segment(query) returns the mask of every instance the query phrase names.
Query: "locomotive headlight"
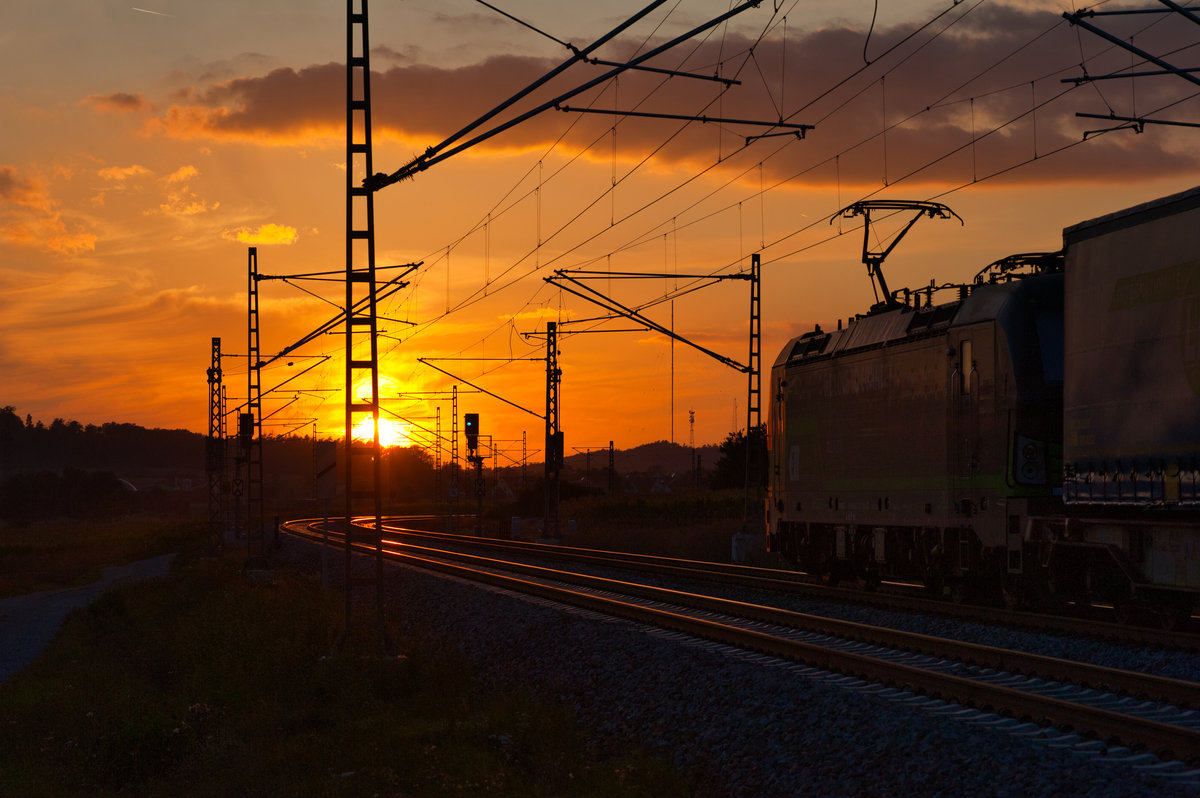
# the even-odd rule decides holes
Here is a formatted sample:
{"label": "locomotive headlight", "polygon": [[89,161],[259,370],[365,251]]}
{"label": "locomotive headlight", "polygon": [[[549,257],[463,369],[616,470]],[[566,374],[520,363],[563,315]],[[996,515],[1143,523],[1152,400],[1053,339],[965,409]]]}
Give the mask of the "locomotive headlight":
{"label": "locomotive headlight", "polygon": [[1017,449],[1019,453],[1018,461],[1015,466],[1017,480],[1020,484],[1031,485],[1039,485],[1046,484],[1046,463],[1045,446],[1042,442],[1020,436],[1017,437]]}

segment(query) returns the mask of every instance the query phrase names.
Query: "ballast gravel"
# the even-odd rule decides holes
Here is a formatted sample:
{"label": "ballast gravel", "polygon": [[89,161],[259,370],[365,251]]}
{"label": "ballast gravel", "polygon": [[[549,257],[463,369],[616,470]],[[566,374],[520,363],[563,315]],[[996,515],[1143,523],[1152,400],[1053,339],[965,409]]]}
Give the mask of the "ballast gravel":
{"label": "ballast gravel", "polygon": [[[693,779],[691,789],[696,798],[807,796],[1200,796],[1200,774],[1189,778],[1155,775],[1143,757],[1087,754],[999,729],[939,715],[938,703],[850,679],[589,613],[390,563],[385,574],[387,613],[404,635],[459,650],[472,665],[479,690],[519,688],[570,708],[598,754],[635,744],[673,762]],[[318,547],[290,538],[275,560],[280,565],[315,571],[320,568]]]}

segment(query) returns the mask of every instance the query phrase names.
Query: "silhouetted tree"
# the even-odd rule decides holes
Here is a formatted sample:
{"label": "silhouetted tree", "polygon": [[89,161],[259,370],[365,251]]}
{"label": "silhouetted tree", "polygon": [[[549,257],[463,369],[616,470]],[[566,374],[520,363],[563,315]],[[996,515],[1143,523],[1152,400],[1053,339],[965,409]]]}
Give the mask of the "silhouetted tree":
{"label": "silhouetted tree", "polygon": [[383,456],[384,481],[387,486],[387,492],[393,499],[403,502],[409,502],[422,500],[435,502],[441,500],[441,496],[435,496],[435,473],[432,457],[428,451],[419,447],[393,447],[385,450]]}
{"label": "silhouetted tree", "polygon": [[[747,459],[747,436],[741,430],[729,434],[719,447],[720,454],[710,481],[710,487],[715,489],[744,487],[746,481]],[[751,448],[750,471],[750,482],[751,486],[763,484],[767,472],[768,460],[766,445],[766,426],[760,424],[752,429],[748,442]]]}

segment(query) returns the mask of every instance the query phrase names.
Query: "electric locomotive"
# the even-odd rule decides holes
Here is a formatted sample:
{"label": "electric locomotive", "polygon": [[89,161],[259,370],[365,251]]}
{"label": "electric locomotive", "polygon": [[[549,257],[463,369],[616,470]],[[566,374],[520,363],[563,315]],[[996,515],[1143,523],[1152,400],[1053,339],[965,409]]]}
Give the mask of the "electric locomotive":
{"label": "electric locomotive", "polygon": [[[863,258],[882,298],[870,311],[826,332],[819,327],[788,342],[772,366],[769,388],[767,547],[827,581],[853,580],[868,589],[883,580],[921,584],[939,596],[1042,606],[1072,602],[1115,607],[1121,617],[1151,609],[1170,625],[1190,615],[1200,594],[1200,261],[1200,189],[1067,228],[1061,252],[1012,256],[983,269],[972,284],[890,292],[882,275],[882,261],[918,217],[952,218],[951,210],[935,203],[884,201],[855,204],[840,214],[865,216]],[[884,252],[872,254],[867,247],[871,211],[918,212]],[[949,288],[952,301],[937,301]]]}

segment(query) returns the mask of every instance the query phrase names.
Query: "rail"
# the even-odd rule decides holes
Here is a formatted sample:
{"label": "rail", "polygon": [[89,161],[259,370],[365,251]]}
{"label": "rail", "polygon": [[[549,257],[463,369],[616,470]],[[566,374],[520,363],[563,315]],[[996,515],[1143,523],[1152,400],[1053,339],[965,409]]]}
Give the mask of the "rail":
{"label": "rail", "polygon": [[[1044,678],[1137,696],[1148,696],[1180,706],[1195,706],[1200,694],[1200,684],[1153,676],[832,619],[714,597],[455,552],[393,543],[385,546],[386,556],[397,561],[679,632],[845,674],[1049,725],[1064,726],[1106,741],[1112,740],[1190,762],[1200,762],[1200,728],[1174,724],[966,677],[908,665],[686,613],[687,608],[881,646],[982,665],[1014,673],[1032,673]],[[306,521],[285,525],[287,531],[310,537],[318,536]],[[636,598],[674,605],[672,610],[626,600]],[[598,595],[593,590],[619,592],[622,598]],[[448,562],[448,557],[467,562]]]}

